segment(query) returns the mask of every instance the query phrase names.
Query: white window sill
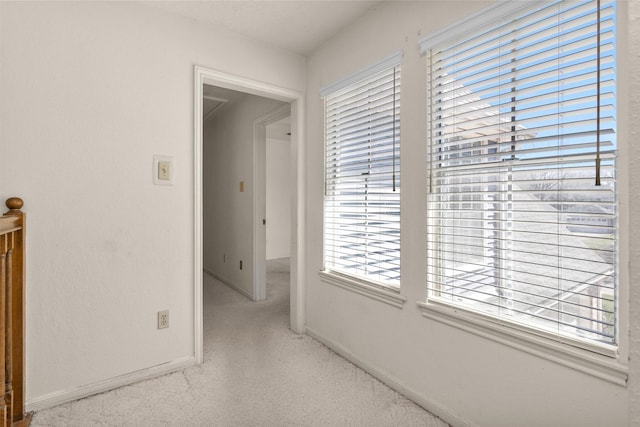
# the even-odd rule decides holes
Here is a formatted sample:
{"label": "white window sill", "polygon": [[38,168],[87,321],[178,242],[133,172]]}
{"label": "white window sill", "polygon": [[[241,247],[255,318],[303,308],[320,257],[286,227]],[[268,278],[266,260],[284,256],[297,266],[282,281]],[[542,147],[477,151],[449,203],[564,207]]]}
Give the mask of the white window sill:
{"label": "white window sill", "polygon": [[576,347],[568,343],[546,337],[542,333],[538,335],[525,328],[467,310],[436,301],[422,302],[418,301],[418,305],[422,311],[424,317],[440,322],[528,353],[593,376],[626,387],[628,375],[628,367],[619,362],[616,352],[607,348],[599,348],[595,351]]}
{"label": "white window sill", "polygon": [[401,295],[396,289],[380,285],[344,275],[339,273],[328,271],[320,271],[319,275],[322,281],[368,297],[391,305],[401,309],[408,299]]}

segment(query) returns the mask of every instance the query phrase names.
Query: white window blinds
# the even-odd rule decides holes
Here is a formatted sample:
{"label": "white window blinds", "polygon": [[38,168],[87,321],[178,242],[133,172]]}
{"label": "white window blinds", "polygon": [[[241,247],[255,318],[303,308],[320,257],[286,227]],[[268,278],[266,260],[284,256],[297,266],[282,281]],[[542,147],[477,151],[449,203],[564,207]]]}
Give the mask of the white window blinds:
{"label": "white window blinds", "polygon": [[400,54],[389,59],[345,80],[329,93],[324,92],[325,112],[325,192],[324,215],[324,269],[398,288],[400,280]]}
{"label": "white window blinds", "polygon": [[[588,347],[605,348],[616,343],[616,245],[617,211],[616,205],[615,2],[597,1],[555,1],[510,11],[508,16],[444,43],[421,42],[428,62],[428,127],[430,176],[428,206],[428,299],[433,302],[460,307],[545,332],[556,339]],[[491,12],[500,15],[500,7]]]}

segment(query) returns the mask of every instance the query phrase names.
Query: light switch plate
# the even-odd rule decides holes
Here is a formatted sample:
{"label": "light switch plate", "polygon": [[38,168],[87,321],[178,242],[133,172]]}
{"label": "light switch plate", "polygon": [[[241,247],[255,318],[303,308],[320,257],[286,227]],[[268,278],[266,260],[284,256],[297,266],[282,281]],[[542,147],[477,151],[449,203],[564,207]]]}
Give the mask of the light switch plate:
{"label": "light switch plate", "polygon": [[166,180],[164,181],[170,180],[171,175],[171,171],[170,162],[168,161],[159,161],[158,164],[158,179],[161,180]]}
{"label": "light switch plate", "polygon": [[155,185],[167,185],[171,186],[174,185],[175,168],[175,164],[174,160],[172,156],[154,155],[153,158],[153,181]]}

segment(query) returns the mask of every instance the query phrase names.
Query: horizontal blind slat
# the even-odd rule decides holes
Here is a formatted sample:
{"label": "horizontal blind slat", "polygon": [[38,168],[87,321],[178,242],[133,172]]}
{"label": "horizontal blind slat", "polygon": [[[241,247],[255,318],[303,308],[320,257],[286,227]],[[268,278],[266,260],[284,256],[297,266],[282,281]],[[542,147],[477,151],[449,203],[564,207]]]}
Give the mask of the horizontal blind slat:
{"label": "horizontal blind slat", "polygon": [[400,181],[399,177],[400,135],[400,67],[381,71],[373,77],[351,84],[334,94],[325,96],[325,151],[324,258],[325,268],[391,286],[399,286],[400,248]]}
{"label": "horizontal blind slat", "polygon": [[[617,227],[616,160],[617,151],[616,110],[615,3],[603,0],[599,37],[597,33],[595,1],[564,2],[514,11],[504,22],[492,28],[486,28],[433,48],[429,54],[429,187],[427,213],[428,297],[441,299],[500,317],[508,317],[538,328],[554,328],[558,334],[573,335],[608,344],[616,344],[616,239]],[[594,187],[596,150],[601,160],[601,186]]]}

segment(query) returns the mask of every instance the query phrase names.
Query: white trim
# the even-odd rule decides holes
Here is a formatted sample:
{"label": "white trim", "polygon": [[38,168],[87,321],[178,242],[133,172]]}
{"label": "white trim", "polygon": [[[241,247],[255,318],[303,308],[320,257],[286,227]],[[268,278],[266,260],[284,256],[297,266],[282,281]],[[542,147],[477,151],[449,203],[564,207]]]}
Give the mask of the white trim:
{"label": "white trim", "polygon": [[401,309],[408,299],[401,295],[399,290],[386,286],[377,284],[331,271],[320,271],[319,275],[322,281],[368,297],[391,305]]}
{"label": "white trim", "polygon": [[488,320],[488,316],[478,314],[459,308],[430,302],[426,303],[420,301],[416,303],[422,311],[424,317],[474,334],[559,364],[593,376],[626,387],[628,376],[628,367],[620,363],[612,357],[572,346],[572,345],[547,338],[527,330],[520,330],[514,325],[504,323],[497,320],[493,322]]}
{"label": "white trim", "polygon": [[632,184],[630,177],[629,162],[622,159],[631,159],[633,139],[629,133],[632,128],[630,121],[631,116],[629,100],[629,93],[630,75],[636,71],[630,68],[630,61],[622,60],[628,52],[629,34],[628,5],[625,1],[616,3],[616,59],[616,85],[617,131],[618,151],[616,163],[618,208],[617,249],[618,258],[616,274],[618,278],[617,299],[617,307],[618,329],[617,334],[619,358],[625,361],[629,359],[630,337],[630,302],[632,298],[630,272],[631,258],[630,260],[631,228],[630,215],[636,214],[630,210],[630,188]]}
{"label": "white trim", "polygon": [[305,98],[301,94],[298,99],[291,103],[291,141],[292,177],[295,184],[292,192],[291,209],[291,254],[290,263],[291,267],[290,312],[290,328],[297,333],[305,333],[306,311],[305,261],[306,253],[306,210],[305,206],[306,196],[306,150],[304,142],[306,113],[305,112]]}
{"label": "white trim", "polygon": [[480,29],[489,27],[493,24],[502,20],[508,15],[533,6],[540,7],[553,1],[537,1],[501,0],[494,5],[455,23],[445,28],[419,40],[420,51],[423,55],[430,49],[435,47],[443,43],[462,37],[466,34],[470,34]]}
{"label": "white trim", "polygon": [[249,79],[198,66],[195,66],[196,73],[202,75],[203,83],[254,95],[261,96],[286,102],[291,102],[302,97],[302,93],[287,89],[275,86]]}
{"label": "white trim", "polygon": [[305,328],[304,277],[306,223],[304,202],[306,198],[305,178],[304,121],[304,107],[305,99],[302,93],[213,70],[195,65],[194,70],[194,191],[194,339],[194,351],[196,363],[203,363],[203,306],[202,283],[203,261],[202,232],[203,211],[202,202],[202,120],[202,107],[203,83],[291,103],[292,131],[291,143],[293,152],[292,161],[296,178],[292,195],[292,209],[296,210],[291,222],[292,238],[290,300],[290,327],[294,332],[303,333]]}
{"label": "white trim", "polygon": [[375,74],[390,68],[401,64],[403,52],[399,51],[381,60],[347,76],[321,89],[320,93],[321,99],[337,91]]}
{"label": "white trim", "polygon": [[253,265],[253,269],[252,292],[254,301],[261,301],[266,299],[266,227],[262,223],[262,219],[266,219],[266,125],[263,120],[258,119],[253,122],[253,181],[252,185],[253,191],[252,235],[253,241],[252,247]]}
{"label": "white trim", "polygon": [[202,364],[204,360],[203,321],[203,184],[203,171],[202,167],[203,151],[203,98],[204,93],[203,88],[204,80],[206,75],[204,71],[195,66],[194,73],[194,152],[193,156],[194,178],[194,205],[193,209],[194,227],[193,234],[194,247],[193,251],[194,281],[194,295],[193,299],[194,309],[194,356],[196,364]]}
{"label": "white trim", "polygon": [[[266,299],[266,227],[263,222],[266,217],[266,126],[291,116],[291,104],[287,104],[256,119],[253,123],[254,135],[253,146],[254,150],[253,165],[253,208],[253,270],[254,274],[253,281],[253,301],[261,301]],[[294,161],[289,158],[289,162]]]}
{"label": "white trim", "polygon": [[233,289],[248,299],[252,301],[254,301],[253,295],[237,286],[232,282],[221,277],[217,275],[211,271],[205,268],[203,271],[210,276],[216,280],[217,280],[223,283],[227,286]]}
{"label": "white trim", "polygon": [[25,402],[26,412],[42,410],[87,397],[144,380],[183,370],[192,366],[196,363],[194,357],[184,357],[168,362],[122,375],[110,378],[90,384],[71,388],[50,393]]}
{"label": "white trim", "polygon": [[316,331],[311,328],[307,328],[306,334],[318,341],[326,346],[342,357],[359,367],[389,387],[398,392],[415,403],[452,426],[461,427],[475,427],[478,425],[460,417],[452,410],[440,403],[423,395],[408,387],[402,382],[391,375],[385,372],[375,365],[354,354],[339,344],[331,340],[326,338]]}

